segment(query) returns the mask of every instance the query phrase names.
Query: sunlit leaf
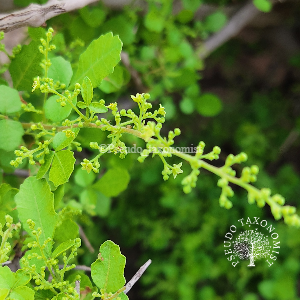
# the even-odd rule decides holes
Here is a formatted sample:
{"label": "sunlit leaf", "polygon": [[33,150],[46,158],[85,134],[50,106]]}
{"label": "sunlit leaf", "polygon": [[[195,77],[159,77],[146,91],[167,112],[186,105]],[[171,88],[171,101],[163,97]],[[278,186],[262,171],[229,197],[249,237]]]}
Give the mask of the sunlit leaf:
{"label": "sunlit leaf", "polygon": [[114,68],[120,60],[120,55],[122,47],[122,43],[118,36],[113,36],[111,32],[101,36],[96,40],[93,41],[88,47],[85,52],[80,55],[79,62],[78,70],[73,77],[71,83],[72,87],[77,82],[82,84],[84,77],[88,76],[91,81],[94,88],[98,86],[104,78],[113,72]]}
{"label": "sunlit leaf", "polygon": [[68,182],[69,178],[74,170],[74,166],[75,160],[73,152],[69,150],[61,150],[63,151],[56,152],[54,156],[53,162],[51,167],[49,175],[49,179],[53,182],[55,186],[58,186],[67,182]]}
{"label": "sunlit leaf", "polygon": [[114,293],[125,285],[124,271],[126,259],[125,256],[121,254],[119,246],[112,242],[113,241],[108,240],[101,245],[99,252],[98,258],[91,266],[91,275],[94,282],[99,289],[104,289],[106,293]]}

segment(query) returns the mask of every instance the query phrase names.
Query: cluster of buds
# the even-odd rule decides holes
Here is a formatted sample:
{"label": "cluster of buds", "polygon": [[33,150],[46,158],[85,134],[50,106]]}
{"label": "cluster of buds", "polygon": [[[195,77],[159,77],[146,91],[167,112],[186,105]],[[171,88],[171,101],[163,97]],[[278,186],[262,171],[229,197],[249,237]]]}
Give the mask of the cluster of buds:
{"label": "cluster of buds", "polygon": [[222,192],[219,199],[219,203],[221,207],[225,207],[226,209],[230,209],[232,206],[232,202],[227,198],[229,197],[233,197],[234,193],[232,189],[228,184],[229,184],[228,180],[226,178],[222,178],[218,180],[218,186],[222,188]]}
{"label": "cluster of buds", "polygon": [[165,164],[162,173],[164,181],[169,179],[169,175],[173,174],[174,179],[176,178],[178,174],[183,173],[183,171],[181,169],[182,163],[178,163],[180,164],[173,164],[173,166],[168,165],[170,164]]}
{"label": "cluster of buds", "polygon": [[37,110],[31,103],[27,103],[27,104],[22,103],[21,106],[24,111],[29,112],[33,112],[39,114],[43,114],[43,111],[41,110]]}
{"label": "cluster of buds", "polygon": [[3,231],[4,226],[0,223],[0,235],[2,239],[0,249],[0,264],[4,263],[5,262],[9,259],[8,254],[11,250],[11,245],[7,240],[13,236],[13,230],[17,231],[17,230],[21,228],[21,223],[13,224],[13,219],[10,215],[6,215],[5,218],[5,223],[6,229],[7,230]]}
{"label": "cluster of buds", "polygon": [[193,190],[191,189],[196,187],[196,183],[198,179],[198,175],[200,174],[200,170],[199,169],[195,169],[193,168],[192,172],[181,181],[181,183],[183,186],[183,190],[186,194],[191,192]]}
{"label": "cluster of buds", "polygon": [[91,161],[87,159],[84,159],[83,162],[81,162],[82,169],[87,171],[87,173],[90,173],[92,171],[95,173],[99,173],[100,164],[98,160],[99,159],[95,159]]}

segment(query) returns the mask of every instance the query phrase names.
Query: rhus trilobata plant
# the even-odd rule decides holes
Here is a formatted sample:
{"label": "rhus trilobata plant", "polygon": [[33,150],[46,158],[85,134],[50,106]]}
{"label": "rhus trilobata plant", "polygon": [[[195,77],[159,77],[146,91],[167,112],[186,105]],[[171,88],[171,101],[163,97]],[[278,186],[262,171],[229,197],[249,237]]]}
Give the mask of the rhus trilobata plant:
{"label": "rhus trilobata plant", "polygon": [[[294,207],[284,205],[285,201],[281,195],[272,195],[270,190],[266,188],[259,190],[252,185],[256,180],[258,166],[244,167],[240,175],[236,175],[233,165],[247,161],[247,155],[243,153],[228,156],[223,166],[217,167],[207,161],[218,160],[221,150],[217,145],[209,152],[204,153],[205,143],[201,140],[195,150],[195,155],[180,152],[174,145],[174,138],[180,134],[180,129],[176,128],[165,137],[160,133],[165,119],[165,110],[161,105],[154,111],[149,101],[150,95],[146,93],[131,96],[138,109],[118,109],[117,103],[106,104],[94,91],[101,83],[113,84],[109,77],[120,60],[122,44],[118,36],[107,33],[91,43],[79,58],[77,69],[74,73],[71,64],[61,56],[56,57],[51,54],[55,47],[52,43],[53,30],[51,27],[43,38],[15,51],[11,64],[7,66],[13,79],[14,89],[4,84],[0,86],[1,99],[0,104],[0,147],[6,151],[14,151],[15,157],[9,163],[15,167],[23,167],[28,161],[33,175],[25,179],[18,190],[5,183],[0,186],[1,210],[7,215],[2,217],[0,258],[2,264],[9,260],[12,244],[22,253],[19,269],[14,273],[6,266],[0,267],[0,294],[3,299],[127,299],[124,274],[125,258],[121,253],[119,247],[111,241],[107,241],[101,245],[97,259],[91,266],[91,279],[83,274],[70,273],[76,266],[76,256],[82,241],[78,238],[78,226],[72,219],[81,212],[74,200],[63,202],[64,184],[68,182],[74,170],[75,161],[74,152],[81,152],[80,131],[89,128],[107,133],[108,143],[102,144],[96,139],[90,142],[90,150],[95,154],[92,159],[83,157],[80,162],[81,168],[78,181],[83,183],[90,180],[88,175],[101,172],[101,155],[118,155],[122,159],[129,153],[123,137],[127,134],[145,141],[145,146],[138,159],[142,163],[148,156],[159,157],[162,162],[162,174],[164,181],[171,177],[183,176],[182,183],[184,192],[189,193],[196,185],[200,171],[204,169],[220,177],[217,185],[221,188],[220,205],[228,209],[232,207],[230,199],[234,194],[231,184],[238,185],[247,191],[249,204],[257,203],[260,208],[268,204],[275,219],[283,218],[288,225],[300,227],[300,219]],[[102,184],[102,188],[114,195],[119,185],[127,185],[126,173],[107,173],[102,176],[109,178]],[[32,91],[35,96],[33,103],[24,101],[17,92],[30,83]],[[27,67],[32,70],[31,75],[35,76],[33,85],[30,78],[24,78],[22,69]],[[191,169],[190,174],[184,176],[182,168],[183,163],[187,163]],[[115,185],[108,184],[117,174],[120,178]],[[176,157],[180,160],[174,164],[169,162],[172,157]],[[92,216],[94,207],[90,205],[89,210]],[[20,228],[26,232],[25,237],[21,233]],[[30,52],[30,62],[26,61]]]}

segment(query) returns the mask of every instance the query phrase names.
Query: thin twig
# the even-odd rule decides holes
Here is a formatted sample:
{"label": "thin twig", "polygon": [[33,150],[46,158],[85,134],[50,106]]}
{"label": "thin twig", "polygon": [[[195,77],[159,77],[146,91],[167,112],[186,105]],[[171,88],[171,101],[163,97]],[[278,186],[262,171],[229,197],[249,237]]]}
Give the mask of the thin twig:
{"label": "thin twig", "polygon": [[[29,172],[28,170],[18,169],[14,171],[13,175],[15,175],[19,177],[25,177],[25,178],[30,176]],[[4,174],[10,175],[12,174],[6,173]]]}
{"label": "thin twig", "polygon": [[152,262],[150,258],[144,265],[142,265],[135,275],[132,278],[126,285],[126,290],[125,288],[124,294],[127,294],[135,283],[139,280],[143,273],[144,273],[151,263]]}
{"label": "thin twig", "polygon": [[296,130],[292,130],[287,137],[281,146],[280,145],[279,151],[281,155],[287,151],[294,143],[298,138],[299,136],[299,132]]}
{"label": "thin twig", "polygon": [[78,280],[76,281],[75,282],[75,289],[79,296],[80,294],[80,281]]}
{"label": "thin twig", "polygon": [[132,78],[139,92],[145,92],[148,90],[143,84],[140,76],[136,70],[131,66],[129,56],[127,52],[122,51],[121,54],[121,60],[124,65],[127,69],[131,75]]}
{"label": "thin twig", "polygon": [[78,224],[79,228],[79,232],[80,236],[82,239],[84,243],[88,249],[91,253],[94,253],[95,251],[88,239],[84,232],[83,228],[79,225]]}
{"label": "thin twig", "polygon": [[236,35],[255,17],[261,13],[251,2],[247,4],[238,11],[229,21],[225,27],[214,35],[204,42],[203,49],[199,56],[202,59],[206,57],[219,47]]}
{"label": "thin twig", "polygon": [[[76,265],[76,267],[71,270],[80,270],[84,271],[91,272],[91,268],[84,265]],[[59,269],[62,269],[66,266],[62,265],[58,265],[59,267]],[[68,265],[67,267],[69,267]]]}

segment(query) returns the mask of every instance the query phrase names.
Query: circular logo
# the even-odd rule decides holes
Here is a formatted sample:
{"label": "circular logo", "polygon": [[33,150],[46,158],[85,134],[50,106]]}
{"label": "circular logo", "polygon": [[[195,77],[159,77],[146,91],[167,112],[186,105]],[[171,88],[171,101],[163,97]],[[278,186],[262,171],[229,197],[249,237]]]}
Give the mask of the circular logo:
{"label": "circular logo", "polygon": [[251,218],[249,216],[245,222],[243,218],[238,220],[237,226],[231,225],[228,231],[225,235],[224,244],[224,250],[227,260],[235,267],[242,261],[248,261],[248,267],[255,267],[256,260],[264,259],[265,263],[270,267],[277,258],[276,254],[279,254],[280,245],[279,236],[275,229],[271,224],[269,225],[266,220],[258,220],[261,219],[257,217]]}

